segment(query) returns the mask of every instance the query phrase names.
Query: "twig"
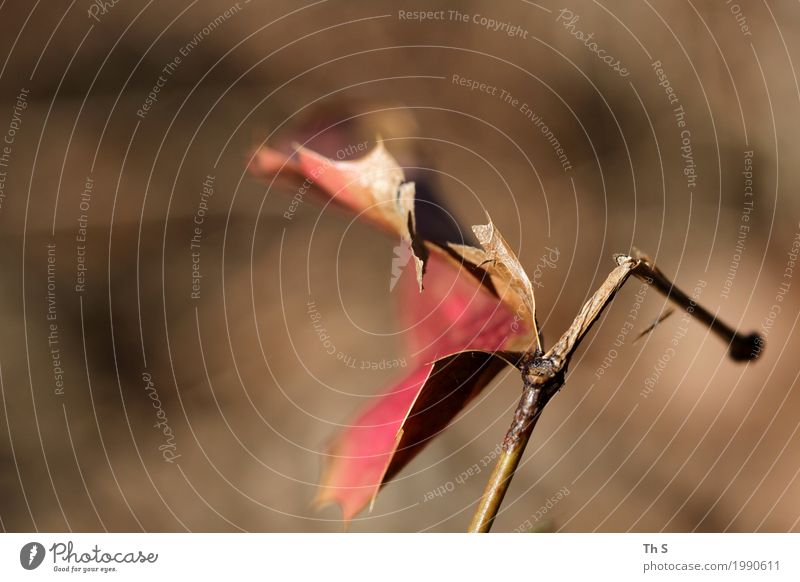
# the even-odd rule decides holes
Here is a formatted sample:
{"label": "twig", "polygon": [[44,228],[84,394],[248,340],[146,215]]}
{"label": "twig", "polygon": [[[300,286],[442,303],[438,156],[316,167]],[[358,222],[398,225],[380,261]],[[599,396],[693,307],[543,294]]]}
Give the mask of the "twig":
{"label": "twig", "polygon": [[649,325],[637,335],[631,344],[635,344],[643,338],[655,330],[658,326],[675,312],[675,308],[670,308],[663,312]]}
{"label": "twig", "polygon": [[540,414],[550,399],[558,390],[563,382],[563,374],[552,375],[552,363],[540,356],[525,356],[520,364],[523,374],[523,393],[514,415],[514,420],[505,437],[499,458],[490,477],[478,507],[474,514],[468,530],[471,533],[485,533],[490,530],[509,485]]}
{"label": "twig", "polygon": [[756,359],[763,350],[764,344],[763,338],[758,333],[741,334],[720,320],[697,303],[677,287],[653,264],[650,258],[638,252],[636,257],[639,261],[639,265],[634,269],[633,274],[638,278],[651,285],[701,322],[705,324],[724,341],[728,344],[728,354],[734,361],[746,361]]}
{"label": "twig", "polygon": [[763,341],[758,334],[741,335],[698,305],[663,275],[646,256],[616,255],[617,266],[583,307],[569,328],[547,353],[535,352],[524,354],[518,363],[523,379],[523,393],[503,443],[501,452],[468,529],[472,533],[489,532],[537,421],[546,405],[563,384],[568,365],[572,355],[599,316],[631,274],[653,286],[710,328],[729,343],[729,356],[736,360],[756,359],[763,347]]}

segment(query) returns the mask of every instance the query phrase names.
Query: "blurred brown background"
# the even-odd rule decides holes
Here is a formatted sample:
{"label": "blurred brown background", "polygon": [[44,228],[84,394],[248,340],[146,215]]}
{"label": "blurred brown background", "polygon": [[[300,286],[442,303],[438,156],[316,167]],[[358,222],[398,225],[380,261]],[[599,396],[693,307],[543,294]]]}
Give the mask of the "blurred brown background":
{"label": "blurred brown background", "polygon": [[[405,371],[351,369],[325,352],[306,311],[313,299],[336,349],[363,363],[401,356],[388,288],[393,242],[340,212],[302,202],[289,220],[284,215],[295,192],[258,183],[245,170],[252,148],[266,140],[282,148],[299,141],[328,154],[382,136],[412,178],[441,197],[464,226],[483,221],[487,210],[533,273],[546,248],[558,249],[558,262],[540,270],[537,302],[547,341],[557,337],[613,264],[611,254],[637,246],[654,256],[663,270],[725,321],[767,334],[767,350],[755,364],[731,363],[721,342],[677,312],[639,343],[613,343],[632,312],[637,334],[664,310],[665,299],[650,291],[637,311],[638,282],[626,286],[571,366],[567,384],[545,412],[494,529],[509,532],[528,522],[543,531],[783,531],[800,529],[797,360],[800,281],[789,256],[800,229],[800,151],[798,6],[789,3],[651,2],[352,2],[201,1],[90,3],[5,1],[0,9],[0,129],[5,141],[0,219],[1,303],[0,523],[4,530],[175,530],[340,531],[339,511],[310,508],[326,442],[363,402]],[[489,471],[456,483],[456,478],[493,449],[503,436],[521,385],[511,369],[379,495],[374,511],[351,523],[351,531],[463,531]],[[190,244],[201,201],[208,206],[194,263]],[[402,17],[399,11],[444,10],[444,19],[421,22]],[[453,74],[497,88],[494,95],[453,83]],[[628,69],[624,77],[600,60],[591,43]],[[752,196],[746,196],[745,157],[752,154]],[[191,298],[193,269],[202,275],[199,300]],[[685,127],[679,127],[674,108],[683,106]],[[655,69],[658,60],[677,101]],[[86,288],[75,290],[83,264]],[[569,494],[540,511],[562,489]],[[440,486],[450,491],[425,501]]]}

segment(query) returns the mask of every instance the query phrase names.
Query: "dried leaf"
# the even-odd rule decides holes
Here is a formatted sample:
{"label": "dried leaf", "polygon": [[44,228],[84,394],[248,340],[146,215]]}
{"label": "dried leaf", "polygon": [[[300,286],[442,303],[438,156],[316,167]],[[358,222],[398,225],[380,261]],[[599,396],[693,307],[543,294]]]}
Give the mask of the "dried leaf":
{"label": "dried leaf", "polygon": [[586,302],[581,309],[571,325],[545,355],[555,371],[565,371],[571,357],[581,341],[586,335],[607,305],[611,302],[615,294],[633,272],[642,265],[643,261],[624,254],[619,254],[614,256],[617,266],[609,274],[604,282]]}
{"label": "dried leaf", "polygon": [[515,313],[531,328],[537,349],[541,349],[535,315],[535,302],[532,284],[514,252],[490,220],[487,225],[478,225],[471,227],[483,249],[462,245],[451,244],[450,247],[461,257],[488,272],[499,297],[511,306]]}

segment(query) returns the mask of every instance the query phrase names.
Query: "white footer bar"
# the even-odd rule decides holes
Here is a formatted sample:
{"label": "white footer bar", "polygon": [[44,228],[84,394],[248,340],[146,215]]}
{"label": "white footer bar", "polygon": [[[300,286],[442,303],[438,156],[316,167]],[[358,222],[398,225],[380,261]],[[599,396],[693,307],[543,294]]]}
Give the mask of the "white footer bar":
{"label": "white footer bar", "polygon": [[434,580],[616,580],[800,580],[800,534],[417,534],[30,534],[0,534],[0,580],[205,580],[217,577],[229,580],[291,580],[407,582]]}

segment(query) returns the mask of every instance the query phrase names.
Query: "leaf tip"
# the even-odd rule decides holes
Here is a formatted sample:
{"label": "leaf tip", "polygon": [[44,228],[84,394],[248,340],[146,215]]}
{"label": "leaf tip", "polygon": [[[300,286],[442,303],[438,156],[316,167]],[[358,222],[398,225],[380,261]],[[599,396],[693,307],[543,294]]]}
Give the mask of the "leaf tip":
{"label": "leaf tip", "polygon": [[311,508],[315,511],[320,511],[326,508],[334,505],[338,507],[342,516],[342,520],[345,530],[348,528],[350,523],[361,508],[355,508],[349,505],[341,498],[337,494],[333,489],[321,485],[317,493],[311,503]]}
{"label": "leaf tip", "polygon": [[484,246],[490,243],[494,235],[495,229],[494,225],[487,213],[487,224],[481,225],[474,225],[471,227],[473,232],[481,245]]}

